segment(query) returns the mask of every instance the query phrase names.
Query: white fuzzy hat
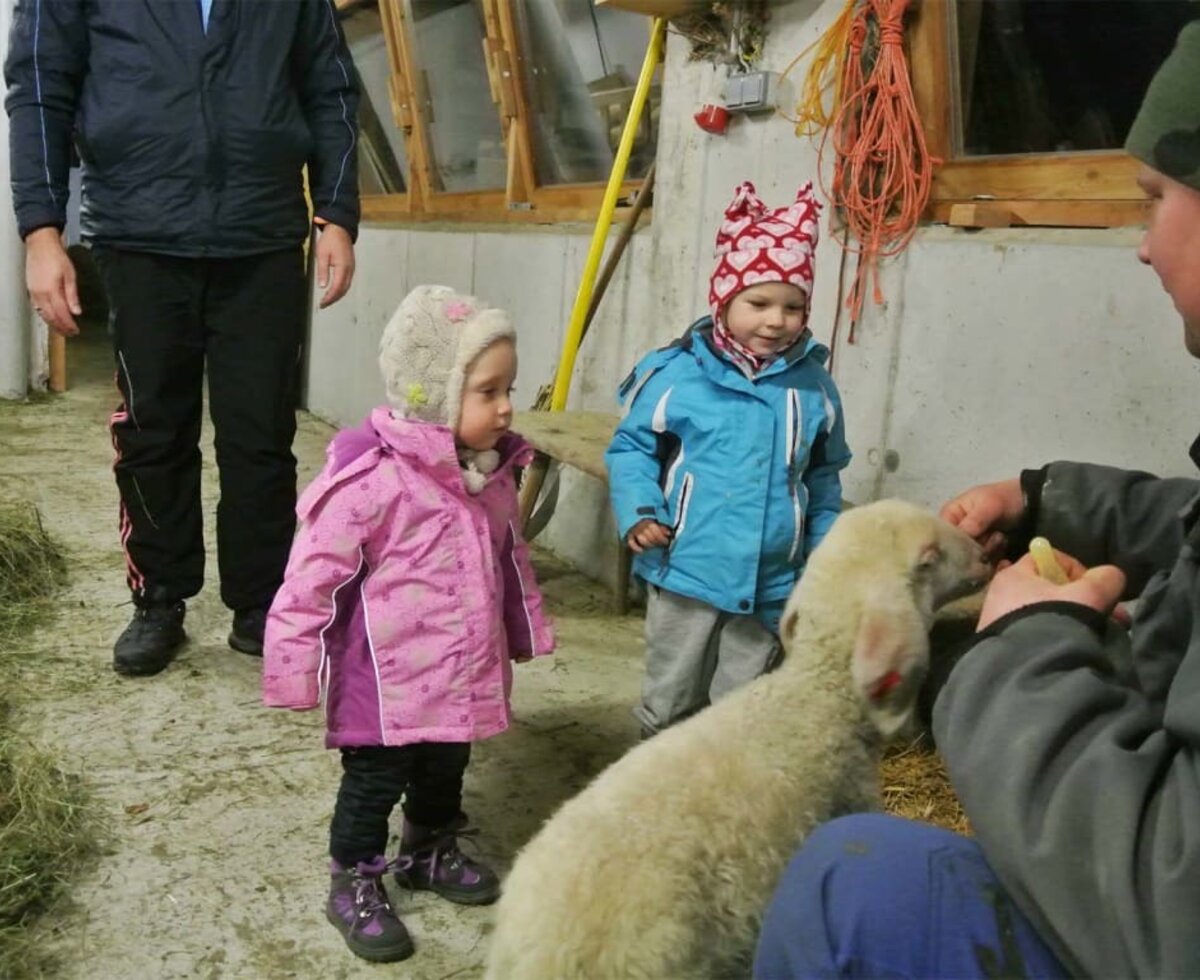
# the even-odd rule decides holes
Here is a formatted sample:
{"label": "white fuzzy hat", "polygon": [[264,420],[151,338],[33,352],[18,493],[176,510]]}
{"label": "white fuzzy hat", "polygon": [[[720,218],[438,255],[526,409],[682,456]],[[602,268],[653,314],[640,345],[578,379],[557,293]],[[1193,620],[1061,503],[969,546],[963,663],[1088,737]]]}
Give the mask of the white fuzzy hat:
{"label": "white fuzzy hat", "polygon": [[405,297],[387,325],[381,338],[379,361],[389,401],[399,415],[456,428],[459,418],[466,369],[477,356],[497,341],[507,339],[515,343],[515,330],[508,315],[502,310],[489,307],[477,298],[457,293],[448,286],[422,285],[415,288]]}

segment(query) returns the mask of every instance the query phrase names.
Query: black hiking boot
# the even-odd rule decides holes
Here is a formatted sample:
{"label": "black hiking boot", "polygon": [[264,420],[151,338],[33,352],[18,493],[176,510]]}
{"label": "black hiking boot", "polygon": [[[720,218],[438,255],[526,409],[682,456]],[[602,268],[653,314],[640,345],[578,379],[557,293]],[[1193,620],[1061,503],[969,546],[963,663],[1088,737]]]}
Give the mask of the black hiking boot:
{"label": "black hiking boot", "polygon": [[184,601],[168,604],[148,604],[137,608],[132,619],[115,643],[113,666],[115,671],[125,676],[147,676],[159,673],[171,663],[186,637],[183,627],[185,608]]}
{"label": "black hiking boot", "polygon": [[263,653],[263,644],[267,609],[259,607],[235,611],[230,632],[227,641],[229,646],[235,650],[253,656],[261,657]]}

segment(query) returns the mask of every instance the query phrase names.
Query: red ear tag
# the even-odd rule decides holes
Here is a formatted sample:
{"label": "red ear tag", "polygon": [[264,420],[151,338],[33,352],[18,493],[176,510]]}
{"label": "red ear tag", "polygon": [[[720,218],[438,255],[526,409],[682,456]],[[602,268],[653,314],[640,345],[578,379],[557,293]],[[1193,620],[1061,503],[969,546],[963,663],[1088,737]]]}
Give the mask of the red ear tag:
{"label": "red ear tag", "polygon": [[886,673],[874,686],[870,692],[870,697],[871,701],[876,702],[880,701],[886,697],[891,691],[901,684],[903,679],[900,673],[894,670]]}

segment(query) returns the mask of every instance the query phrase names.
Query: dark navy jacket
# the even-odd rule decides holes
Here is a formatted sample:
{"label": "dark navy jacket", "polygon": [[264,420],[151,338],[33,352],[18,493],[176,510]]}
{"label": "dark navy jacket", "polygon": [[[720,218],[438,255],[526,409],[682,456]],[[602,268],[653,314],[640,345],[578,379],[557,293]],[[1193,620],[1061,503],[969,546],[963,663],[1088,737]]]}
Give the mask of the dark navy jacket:
{"label": "dark navy jacket", "polygon": [[308,163],[315,215],[357,234],[359,214],[356,151],[358,83],[332,0],[214,0],[205,34],[198,0],[17,0],[5,66],[13,197],[22,237],[40,226],[64,226],[72,139],[83,163],[82,229],[85,239],[113,247],[181,256],[238,256],[296,246],[309,234],[301,168]]}

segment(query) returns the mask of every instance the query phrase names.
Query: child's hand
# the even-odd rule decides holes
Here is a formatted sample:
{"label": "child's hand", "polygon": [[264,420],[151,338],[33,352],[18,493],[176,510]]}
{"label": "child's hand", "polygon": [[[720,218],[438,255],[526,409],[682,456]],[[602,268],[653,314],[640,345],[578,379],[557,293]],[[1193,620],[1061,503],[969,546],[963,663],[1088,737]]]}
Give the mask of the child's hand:
{"label": "child's hand", "polygon": [[651,519],[645,519],[638,522],[629,532],[626,539],[627,546],[635,553],[640,554],[647,550],[655,548],[668,546],[673,535],[672,528]]}

